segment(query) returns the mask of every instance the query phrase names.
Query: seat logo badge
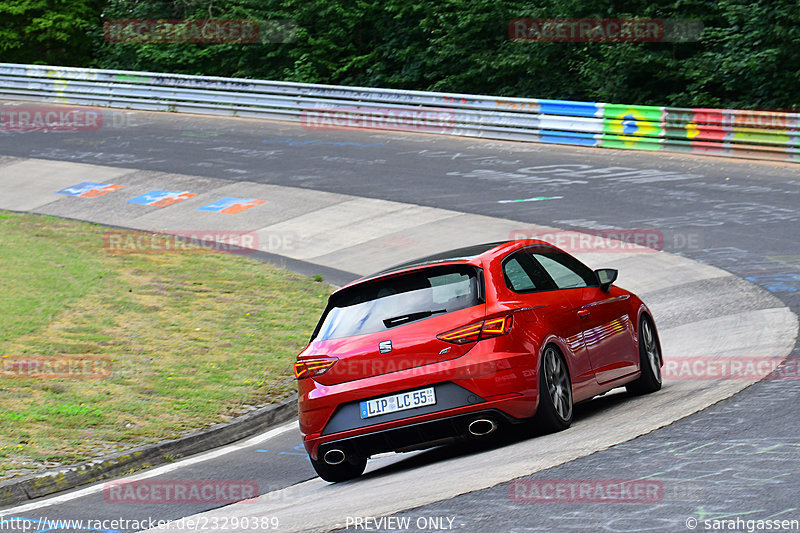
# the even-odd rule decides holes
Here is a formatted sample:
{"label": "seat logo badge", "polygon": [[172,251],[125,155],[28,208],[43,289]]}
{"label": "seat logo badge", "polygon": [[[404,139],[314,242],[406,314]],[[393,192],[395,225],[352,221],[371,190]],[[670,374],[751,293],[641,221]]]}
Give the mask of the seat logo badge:
{"label": "seat logo badge", "polygon": [[390,340],[386,340],[388,341],[383,341],[379,343],[379,352],[382,354],[388,353],[392,351],[392,344]]}

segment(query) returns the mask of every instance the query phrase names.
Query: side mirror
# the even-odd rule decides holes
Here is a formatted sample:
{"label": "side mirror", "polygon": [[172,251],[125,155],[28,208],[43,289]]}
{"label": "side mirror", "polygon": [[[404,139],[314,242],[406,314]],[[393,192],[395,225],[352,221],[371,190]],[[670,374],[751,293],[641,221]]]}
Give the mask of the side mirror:
{"label": "side mirror", "polygon": [[600,289],[604,292],[609,292],[611,286],[618,276],[618,270],[614,269],[599,269],[594,271],[600,285]]}

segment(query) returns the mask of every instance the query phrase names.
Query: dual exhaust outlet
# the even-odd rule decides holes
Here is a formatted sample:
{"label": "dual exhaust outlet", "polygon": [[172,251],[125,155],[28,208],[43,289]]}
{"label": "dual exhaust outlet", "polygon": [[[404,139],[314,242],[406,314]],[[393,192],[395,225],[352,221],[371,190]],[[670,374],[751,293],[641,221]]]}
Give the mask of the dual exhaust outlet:
{"label": "dual exhaust outlet", "polygon": [[[467,427],[467,431],[469,435],[476,437],[482,437],[487,436],[495,432],[498,427],[497,423],[493,420],[486,418],[481,418],[470,421]],[[347,460],[347,454],[341,449],[335,447],[324,452],[322,459],[326,464],[333,465],[341,464]]]}

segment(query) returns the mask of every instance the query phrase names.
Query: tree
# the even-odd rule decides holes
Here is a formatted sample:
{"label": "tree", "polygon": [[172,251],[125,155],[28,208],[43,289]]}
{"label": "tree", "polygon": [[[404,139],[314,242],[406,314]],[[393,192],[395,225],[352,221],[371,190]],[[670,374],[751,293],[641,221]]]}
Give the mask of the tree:
{"label": "tree", "polygon": [[9,62],[73,66],[86,66],[92,62],[93,41],[90,34],[98,28],[102,11],[105,5],[105,0],[6,0],[0,4],[0,57],[2,61]]}
{"label": "tree", "polygon": [[[695,107],[798,108],[800,99],[800,11],[795,0],[538,0],[534,3],[524,0],[337,0],[17,0],[0,3],[0,50],[5,61],[29,62],[348,85],[623,103]],[[705,28],[700,39],[690,42],[518,42],[508,38],[508,23],[517,18],[641,18],[699,20]],[[241,19],[260,26],[263,39],[255,43],[113,42],[103,34],[103,24],[122,19]],[[287,21],[294,30],[278,38],[265,34],[278,21]]]}

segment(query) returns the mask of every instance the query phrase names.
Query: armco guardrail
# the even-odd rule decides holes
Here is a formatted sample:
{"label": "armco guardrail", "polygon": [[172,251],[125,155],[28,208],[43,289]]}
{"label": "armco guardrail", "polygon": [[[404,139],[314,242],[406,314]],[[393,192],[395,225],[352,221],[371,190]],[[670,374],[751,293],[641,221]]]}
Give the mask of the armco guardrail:
{"label": "armco guardrail", "polygon": [[679,152],[708,155],[800,162],[800,113],[645,106],[396,90],[169,74],[0,63],[0,98],[30,100],[121,108],[256,117],[303,122],[312,128],[368,128],[414,130],[440,134],[613,148]]}

